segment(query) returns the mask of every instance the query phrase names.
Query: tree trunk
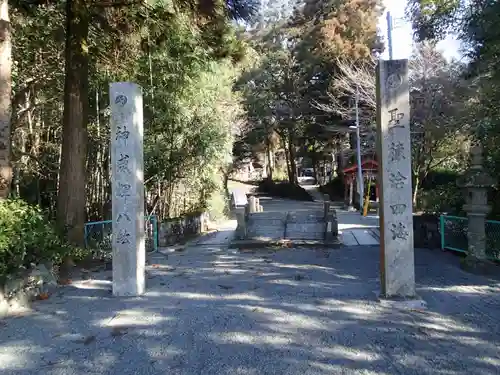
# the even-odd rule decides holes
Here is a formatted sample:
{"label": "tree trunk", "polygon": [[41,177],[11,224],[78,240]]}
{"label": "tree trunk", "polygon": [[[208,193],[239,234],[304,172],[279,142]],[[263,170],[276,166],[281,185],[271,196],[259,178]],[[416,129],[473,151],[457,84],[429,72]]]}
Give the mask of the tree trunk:
{"label": "tree trunk", "polygon": [[412,201],[414,208],[417,208],[417,201],[420,185],[425,176],[426,175],[419,172],[415,174],[413,184],[413,196]]}
{"label": "tree trunk", "polygon": [[290,134],[288,137],[288,150],[289,154],[290,170],[290,183],[298,185],[297,171],[296,162],[296,156],[295,147],[294,143],[293,138]]}
{"label": "tree trunk", "polygon": [[342,179],[344,179],[344,175],[343,170],[344,169],[343,156],[342,152],[339,152],[336,156],[337,172],[337,176]]}
{"label": "tree trunk", "polygon": [[0,0],[0,200],[6,199],[10,193],[12,177],[11,156],[11,99],[12,77],[11,75],[12,63],[11,26],[9,17],[8,0]]}
{"label": "tree trunk", "polygon": [[283,138],[283,136],[281,136],[281,139],[282,147],[284,150],[285,160],[287,169],[287,173],[289,182],[291,181],[290,178],[292,174],[290,167],[289,156],[289,152],[285,141]]}
{"label": "tree trunk", "polygon": [[61,160],[59,182],[58,207],[57,211],[59,224],[65,229],[69,241],[76,245],[83,245],[86,202],[86,169],[85,169],[87,138],[86,132],[88,112],[88,71],[89,67],[88,44],[88,31],[89,25],[88,10],[84,0],[67,0],[66,5],[65,85],[64,100],[63,126]]}
{"label": "tree trunk", "polygon": [[310,152],[313,169],[313,173],[314,183],[315,185],[318,184],[318,160],[316,150],[313,150],[311,153]]}
{"label": "tree trunk", "polygon": [[225,198],[229,200],[231,197],[231,193],[229,190],[228,181],[229,183],[229,178],[231,173],[231,169],[228,168],[227,170],[222,170],[223,180],[223,187]]}
{"label": "tree trunk", "polygon": [[418,176],[415,180],[414,187],[413,196],[413,200],[412,198],[414,208],[416,208],[417,204],[417,200],[419,185],[419,180]]}
{"label": "tree trunk", "polygon": [[266,164],[267,170],[267,177],[271,182],[273,179],[273,160],[272,153],[271,144],[269,136],[267,136],[266,138],[266,142],[267,162],[267,166]]}

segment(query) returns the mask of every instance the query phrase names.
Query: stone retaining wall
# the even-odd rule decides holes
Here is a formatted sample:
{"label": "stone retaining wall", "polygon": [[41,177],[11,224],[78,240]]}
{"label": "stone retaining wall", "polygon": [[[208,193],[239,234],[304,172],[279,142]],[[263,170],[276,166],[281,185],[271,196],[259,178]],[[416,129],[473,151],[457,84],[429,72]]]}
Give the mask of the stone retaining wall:
{"label": "stone retaining wall", "polygon": [[191,215],[167,220],[158,224],[158,242],[160,247],[164,247],[181,241],[189,236],[199,234],[208,230],[208,213],[198,213]]}
{"label": "stone retaining wall", "polygon": [[51,264],[45,265],[41,264],[28,270],[15,277],[8,279],[4,285],[0,285],[0,318],[3,318],[19,311],[30,307],[31,302],[39,296],[43,292],[48,292],[50,288],[57,286],[56,278],[53,272]]}
{"label": "stone retaining wall", "polygon": [[429,214],[413,214],[414,240],[414,246],[418,248],[437,249],[441,247],[441,235],[439,225],[439,215]]}

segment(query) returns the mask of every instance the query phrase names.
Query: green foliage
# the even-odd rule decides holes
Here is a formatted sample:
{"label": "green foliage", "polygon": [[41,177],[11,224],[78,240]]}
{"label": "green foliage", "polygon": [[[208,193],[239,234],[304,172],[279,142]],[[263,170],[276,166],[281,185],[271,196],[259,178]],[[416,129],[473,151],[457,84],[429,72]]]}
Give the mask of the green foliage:
{"label": "green foliage", "polygon": [[278,168],[277,166],[273,172],[273,180],[276,182],[283,181],[281,182],[288,181],[288,173],[284,167],[280,166]]}
{"label": "green foliage", "polygon": [[68,254],[71,249],[63,242],[52,224],[48,221],[46,216],[39,207],[30,205],[21,200],[6,200],[0,202],[0,243],[0,282],[5,281],[7,276],[14,275],[24,269],[28,269],[33,264],[37,264],[41,262],[59,262],[64,254]]}
{"label": "green foliage", "polygon": [[463,193],[456,183],[457,182],[449,182],[449,183],[437,186],[429,190],[422,191],[417,203],[422,211],[430,213],[445,213],[460,216],[464,214],[462,208],[465,202]]}
{"label": "green foliage", "polygon": [[[88,43],[90,54],[88,140],[87,163],[87,221],[110,219],[111,181],[109,166],[109,143],[110,135],[108,86],[113,81],[133,81],[142,86],[144,95],[144,138],[146,197],[148,213],[154,209],[160,220],[203,209],[221,180],[221,167],[226,165],[231,154],[233,127],[241,111],[239,97],[232,89],[234,81],[246,59],[247,45],[236,36],[236,30],[228,19],[249,16],[255,4],[250,1],[231,2],[231,9],[223,2],[206,3],[201,10],[194,1],[174,1],[174,8],[162,2],[141,6],[89,8],[92,18]],[[15,8],[12,12],[14,73],[13,136],[14,192],[24,199],[50,210],[51,217],[55,217],[62,132],[63,111],[65,18],[64,7],[55,4],[30,7],[29,12]]]}
{"label": "green foliage", "polygon": [[343,180],[340,176],[336,176],[334,179],[326,184],[320,187],[320,191],[324,194],[328,194],[329,195],[331,200],[334,201],[343,201],[345,198],[344,193],[345,195],[345,186]]}
{"label": "green foliage", "polygon": [[206,211],[209,215],[210,219],[215,221],[219,221],[228,217],[229,213],[229,200],[224,191],[220,189],[216,189],[211,195],[207,203],[207,207]]}
{"label": "green foliage", "polygon": [[438,186],[456,184],[457,181],[460,175],[460,173],[454,170],[444,169],[437,169],[429,172],[426,177],[422,182],[421,188],[424,190],[431,190]]}
{"label": "green foliage", "polygon": [[433,213],[446,213],[454,215],[460,215],[464,213],[462,207],[465,202],[463,192],[457,185],[457,180],[461,174],[457,170],[443,169],[436,169],[429,172],[421,184],[420,193],[417,200],[417,207],[424,212]]}
{"label": "green foliage", "polygon": [[304,201],[311,201],[315,200],[312,197],[305,189],[298,185],[287,182],[276,182],[266,179],[261,182],[258,186],[257,191],[264,194],[271,196]]}
{"label": "green foliage", "polygon": [[[251,144],[249,148],[239,147],[238,151],[255,156],[267,150],[286,152],[290,182],[296,181],[295,162],[304,146],[309,147],[308,155],[317,164],[333,151],[339,151],[339,129],[347,129],[348,123],[335,114],[325,112],[316,105],[328,103],[330,86],[339,75],[336,58],[352,59],[358,62],[370,58],[372,51],[380,49],[380,41],[377,34],[377,23],[381,9],[379,0],[362,1],[348,0],[307,0],[303,6],[297,7],[291,17],[286,17],[286,12],[280,12],[278,19],[271,23],[265,16],[264,25],[246,36],[259,56],[254,67],[241,77],[238,87],[244,98],[243,104],[246,111],[247,129],[241,141]],[[348,97],[341,100],[348,102]]]}
{"label": "green foliage", "polygon": [[459,24],[460,20],[460,14],[463,10],[464,0],[409,0],[407,4],[407,13],[411,18],[416,38],[420,41],[432,39],[444,39],[446,33]]}

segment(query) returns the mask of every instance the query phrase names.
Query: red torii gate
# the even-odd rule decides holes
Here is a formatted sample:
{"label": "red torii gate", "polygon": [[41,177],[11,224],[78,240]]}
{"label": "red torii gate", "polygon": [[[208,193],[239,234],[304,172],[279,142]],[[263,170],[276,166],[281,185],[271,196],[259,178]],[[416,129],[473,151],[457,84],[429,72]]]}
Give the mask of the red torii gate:
{"label": "red torii gate", "polygon": [[[352,208],[354,201],[354,183],[357,187],[357,175],[358,167],[357,163],[352,166],[343,169],[345,192],[344,197],[347,204]],[[371,159],[367,159],[362,162],[362,171],[364,183],[365,184],[367,180],[371,179],[375,181],[375,192],[374,197],[371,193],[373,200],[378,200],[379,195],[377,178],[378,172],[378,164],[375,160]],[[359,203],[359,197],[356,201],[356,203]],[[357,194],[359,195],[359,191]]]}

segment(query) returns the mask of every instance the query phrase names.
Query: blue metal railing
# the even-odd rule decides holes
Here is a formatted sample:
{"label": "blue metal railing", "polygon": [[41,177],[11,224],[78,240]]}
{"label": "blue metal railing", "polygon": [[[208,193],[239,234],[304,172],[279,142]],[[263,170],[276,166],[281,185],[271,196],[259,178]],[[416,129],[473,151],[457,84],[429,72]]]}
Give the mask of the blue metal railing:
{"label": "blue metal railing", "polygon": [[[105,221],[86,222],[84,229],[84,238],[85,248],[107,252],[111,252],[112,248],[112,220],[103,220]],[[152,215],[145,218],[146,251],[151,252],[157,251],[158,247],[158,221],[156,215]]]}
{"label": "blue metal railing", "polygon": [[[441,215],[440,220],[441,248],[463,253],[468,252],[468,240],[467,236],[468,224],[468,219],[464,217]],[[488,220],[486,222],[486,251],[488,258],[496,260],[500,260],[500,221]]]}

